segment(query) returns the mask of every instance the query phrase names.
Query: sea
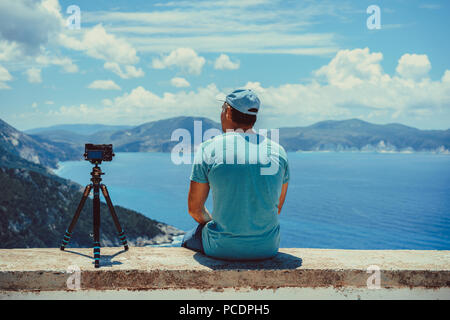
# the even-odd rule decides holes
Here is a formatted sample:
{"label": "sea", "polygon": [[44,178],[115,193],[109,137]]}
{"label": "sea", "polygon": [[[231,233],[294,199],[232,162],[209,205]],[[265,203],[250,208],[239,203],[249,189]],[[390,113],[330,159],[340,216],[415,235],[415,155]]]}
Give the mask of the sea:
{"label": "sea", "polygon": [[[281,229],[281,247],[344,249],[425,249],[450,250],[450,155],[427,153],[379,153],[357,152],[298,152],[288,154],[291,176],[286,200],[279,218]],[[191,164],[173,164],[170,153],[117,153],[113,161],[102,163],[101,167],[105,174],[102,182],[107,185],[114,205],[118,205],[138,211],[148,217],[186,231],[195,227],[196,223],[189,215],[187,209],[187,198]],[[60,163],[56,174],[84,185],[89,184],[91,165],[88,161],[69,161]],[[213,214],[212,200],[208,199],[206,206]]]}

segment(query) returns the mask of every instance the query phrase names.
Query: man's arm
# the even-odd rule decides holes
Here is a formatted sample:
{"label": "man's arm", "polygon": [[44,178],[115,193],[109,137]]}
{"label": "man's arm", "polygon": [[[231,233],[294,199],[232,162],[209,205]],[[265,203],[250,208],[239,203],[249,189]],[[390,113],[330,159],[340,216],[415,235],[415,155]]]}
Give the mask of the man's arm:
{"label": "man's arm", "polygon": [[213,219],[210,214],[204,205],[208,196],[210,188],[209,183],[199,183],[191,180],[190,185],[188,196],[188,212],[198,223],[203,224]]}
{"label": "man's arm", "polygon": [[282,207],[284,203],[287,192],[288,186],[288,182],[286,182],[286,183],[282,185],[282,188],[279,200],[278,210],[278,214],[280,214]]}

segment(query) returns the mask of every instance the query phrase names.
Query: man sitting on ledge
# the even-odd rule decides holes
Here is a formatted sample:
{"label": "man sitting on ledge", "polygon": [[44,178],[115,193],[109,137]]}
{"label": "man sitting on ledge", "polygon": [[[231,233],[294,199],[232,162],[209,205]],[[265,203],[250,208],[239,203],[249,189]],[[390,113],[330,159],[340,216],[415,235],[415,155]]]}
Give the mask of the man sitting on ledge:
{"label": "man sitting on ledge", "polygon": [[[260,100],[253,91],[246,89],[238,89],[227,95],[226,100],[222,106],[221,121],[223,134],[217,136],[202,143],[196,153],[192,170],[188,201],[189,214],[199,223],[198,227],[186,233],[182,242],[182,246],[216,258],[230,260],[253,260],[270,258],[278,253],[280,238],[280,228],[278,219],[287,191],[289,176],[289,166],[286,152],[279,144],[252,130],[260,104]],[[204,206],[211,188],[213,197],[213,211],[212,216]]]}

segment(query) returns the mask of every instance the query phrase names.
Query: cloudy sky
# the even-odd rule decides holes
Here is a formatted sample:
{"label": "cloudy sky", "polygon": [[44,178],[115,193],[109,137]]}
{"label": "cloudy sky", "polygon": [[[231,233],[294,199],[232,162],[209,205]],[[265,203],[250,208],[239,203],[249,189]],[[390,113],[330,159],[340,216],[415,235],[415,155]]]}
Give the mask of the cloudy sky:
{"label": "cloudy sky", "polygon": [[[401,123],[423,129],[450,129],[450,44],[448,40],[450,5],[448,1],[391,0],[387,1],[300,1],[252,0],[158,1],[0,0],[0,118],[21,130],[64,123],[140,124],[149,121],[181,115],[206,116],[218,122],[221,103],[216,101],[235,88],[246,87],[254,89],[261,97],[262,107],[258,122],[260,127],[301,126],[324,120],[357,118],[375,123]],[[367,8],[373,4],[379,5],[381,28],[369,30]],[[71,4],[80,7],[80,28],[76,29],[71,9]]]}

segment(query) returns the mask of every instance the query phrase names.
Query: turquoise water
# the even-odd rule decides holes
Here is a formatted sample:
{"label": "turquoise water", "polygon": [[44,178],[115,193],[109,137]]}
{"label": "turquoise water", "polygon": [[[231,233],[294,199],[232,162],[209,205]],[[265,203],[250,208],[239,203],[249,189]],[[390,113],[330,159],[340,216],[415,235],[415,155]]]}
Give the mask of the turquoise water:
{"label": "turquoise water", "polygon": [[[287,198],[280,217],[281,231],[281,247],[339,248],[346,249],[450,249],[450,156],[433,154],[399,154],[312,152],[312,153],[288,153],[291,169],[291,178]],[[117,153],[113,161],[103,163],[101,167],[104,172],[103,181],[108,187],[114,204],[134,209],[149,217],[185,230],[193,228],[196,224],[187,212],[187,196],[191,165],[173,165],[168,153]],[[91,165],[87,161],[63,162],[56,174],[84,185],[89,184]],[[207,207],[212,211],[211,202],[208,198]]]}

